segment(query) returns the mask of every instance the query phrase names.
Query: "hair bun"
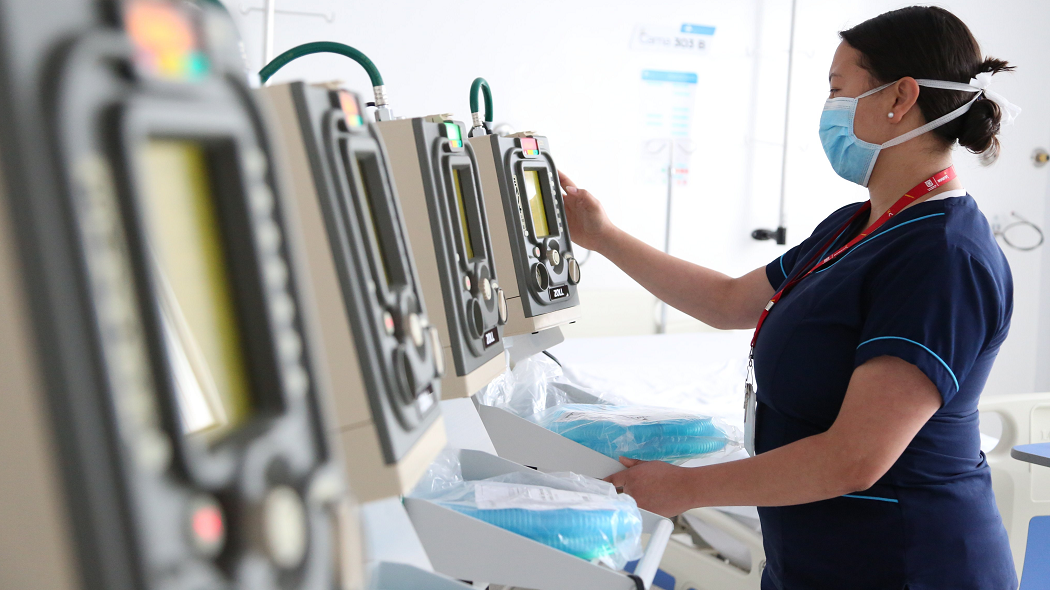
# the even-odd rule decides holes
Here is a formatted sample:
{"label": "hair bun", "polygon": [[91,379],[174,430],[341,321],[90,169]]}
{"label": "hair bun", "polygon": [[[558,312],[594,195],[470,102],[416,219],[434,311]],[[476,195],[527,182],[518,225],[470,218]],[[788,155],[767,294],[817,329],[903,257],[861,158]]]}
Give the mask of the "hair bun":
{"label": "hair bun", "polygon": [[[997,137],[1000,131],[1002,114],[1000,108],[996,103],[981,96],[971,107],[963,118],[959,135],[959,144],[970,151],[981,156],[982,163],[989,164],[993,162],[998,158],[1000,151],[1000,143]],[[1015,70],[1006,61],[989,57],[982,62],[977,73],[990,72],[994,75],[1000,72]]]}

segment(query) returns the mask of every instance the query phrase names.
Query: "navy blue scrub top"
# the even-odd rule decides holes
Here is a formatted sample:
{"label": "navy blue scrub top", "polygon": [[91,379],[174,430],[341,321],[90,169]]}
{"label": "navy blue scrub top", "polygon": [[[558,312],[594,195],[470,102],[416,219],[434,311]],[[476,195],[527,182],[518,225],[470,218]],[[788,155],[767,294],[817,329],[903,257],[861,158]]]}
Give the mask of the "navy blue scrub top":
{"label": "navy blue scrub top", "polygon": [[[889,354],[919,367],[937,387],[943,399],[942,407],[924,426],[891,469],[872,488],[833,499],[795,506],[759,509],[767,559],[762,585],[763,590],[828,589],[947,589],[1016,590],[1017,582],[1007,536],[994,500],[989,468],[980,449],[977,404],[995,357],[1008,331],[1012,309],[1012,279],[1008,264],[976,202],[969,195],[922,202],[905,210],[839,259],[805,279],[772,308],[756,344],[754,361],[757,383],[756,451],[761,453],[828,430],[839,412],[854,368],[873,358]],[[862,205],[858,203],[841,208],[820,224],[809,238],[765,267],[770,284],[777,289],[806,263]],[[844,245],[868,223],[865,215],[830,248]]]}

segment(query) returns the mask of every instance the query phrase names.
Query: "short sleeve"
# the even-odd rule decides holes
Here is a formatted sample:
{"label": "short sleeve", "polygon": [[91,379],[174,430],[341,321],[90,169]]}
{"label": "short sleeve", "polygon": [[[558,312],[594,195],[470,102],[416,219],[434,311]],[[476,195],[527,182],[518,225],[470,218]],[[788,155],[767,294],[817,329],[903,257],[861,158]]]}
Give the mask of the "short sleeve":
{"label": "short sleeve", "polygon": [[797,260],[799,253],[805,242],[795,246],[776,259],[775,259],[766,266],[766,274],[770,284],[774,290],[779,290],[781,286],[790,274]]}
{"label": "short sleeve", "polygon": [[[783,283],[792,273],[796,264],[804,263],[816,253],[815,249],[823,244],[833,236],[833,232],[842,226],[862,204],[857,202],[841,208],[825,219],[815,228],[811,235],[798,245],[792,248],[766,266],[766,276],[774,290],[779,290]],[[803,260],[799,260],[801,256]]]}
{"label": "short sleeve", "polygon": [[855,356],[855,367],[881,355],[898,357],[918,367],[937,387],[945,404],[949,403],[958,392],[982,351],[998,333],[1002,320],[1003,298],[992,274],[969,254],[946,247],[942,241],[940,246],[931,246],[890,258],[872,278],[860,340]]}

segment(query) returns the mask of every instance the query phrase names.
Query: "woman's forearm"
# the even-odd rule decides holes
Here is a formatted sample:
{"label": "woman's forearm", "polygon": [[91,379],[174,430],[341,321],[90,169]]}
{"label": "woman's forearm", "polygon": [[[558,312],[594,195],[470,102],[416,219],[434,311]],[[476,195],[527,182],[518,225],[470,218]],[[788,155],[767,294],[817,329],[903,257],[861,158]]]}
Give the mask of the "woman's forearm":
{"label": "woman's forearm", "polygon": [[848,458],[841,456],[824,432],[748,459],[684,470],[682,484],[691,500],[688,504],[695,507],[714,506],[785,506],[820,501],[867,488],[873,483],[865,480],[865,473],[850,468]]}
{"label": "woman's forearm", "polygon": [[616,228],[603,243],[600,252],[660,300],[677,309],[713,327],[723,329],[738,329],[753,328],[772,291],[763,273],[760,277],[748,275],[737,280],[724,274],[669,255]]}

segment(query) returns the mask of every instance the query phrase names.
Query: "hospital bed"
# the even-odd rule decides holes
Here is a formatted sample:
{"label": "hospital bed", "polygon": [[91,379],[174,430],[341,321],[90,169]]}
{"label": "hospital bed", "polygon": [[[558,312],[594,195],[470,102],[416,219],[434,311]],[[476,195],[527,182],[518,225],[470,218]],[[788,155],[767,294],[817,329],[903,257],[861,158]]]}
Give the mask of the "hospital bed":
{"label": "hospital bed", "polygon": [[[570,381],[633,403],[674,407],[720,418],[743,430],[742,401],[751,331],[729,331],[682,334],[570,339],[550,349]],[[675,533],[665,552],[654,586],[668,590],[758,590],[765,560],[757,511],[753,506],[693,509],[677,519]],[[1035,473],[1030,466],[1008,457],[1012,445],[1050,440],[1050,393],[987,396],[980,405],[982,417],[993,412],[1001,417],[1002,430],[994,436],[982,435],[982,445],[991,467],[996,500],[1008,531],[1018,574],[1023,561],[1029,521],[1033,516],[1050,514],[1050,470]],[[735,460],[747,456],[741,451],[716,460]]]}

